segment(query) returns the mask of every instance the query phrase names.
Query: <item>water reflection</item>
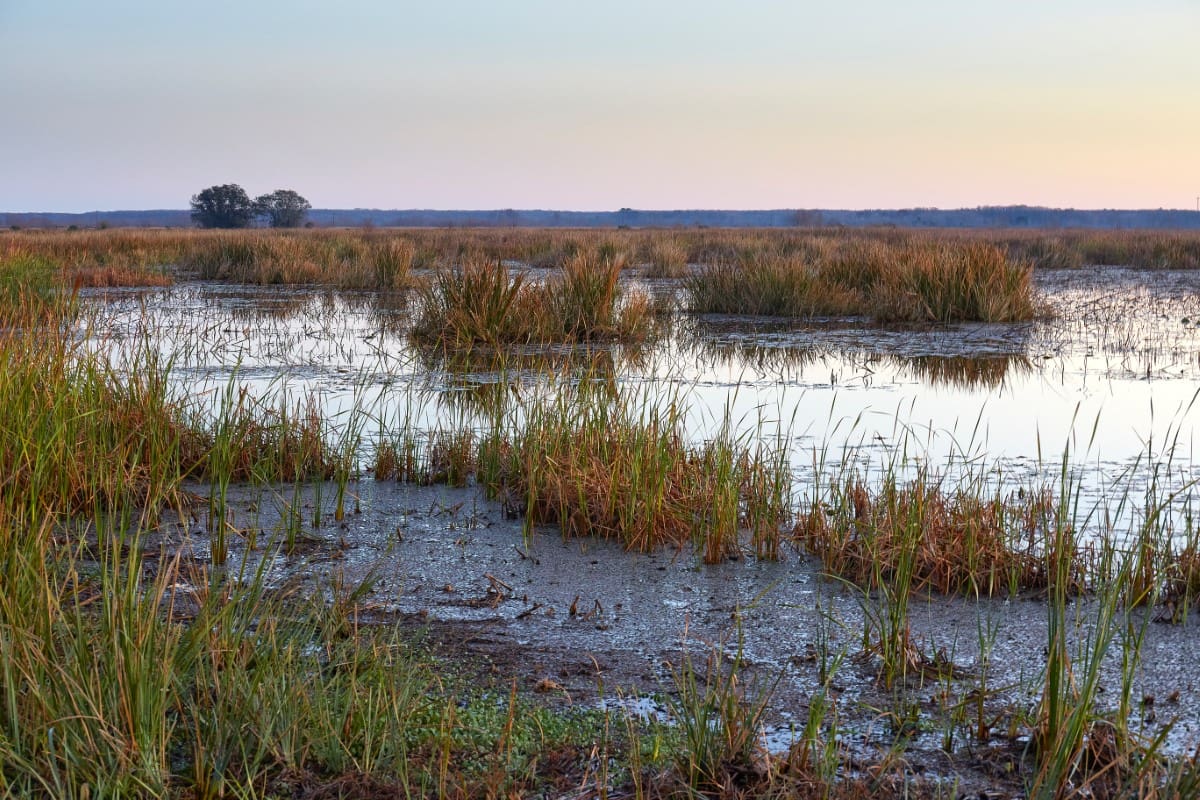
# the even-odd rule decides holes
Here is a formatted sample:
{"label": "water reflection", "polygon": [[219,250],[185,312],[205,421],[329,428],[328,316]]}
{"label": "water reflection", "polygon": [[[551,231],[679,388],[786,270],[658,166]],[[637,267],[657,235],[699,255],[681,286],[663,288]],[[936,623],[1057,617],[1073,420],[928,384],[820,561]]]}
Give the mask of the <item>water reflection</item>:
{"label": "water reflection", "polygon": [[973,391],[999,389],[1009,378],[1022,378],[1032,374],[1033,366],[1027,356],[1015,354],[997,354],[977,357],[959,356],[939,356],[893,357],[900,368],[908,370],[922,382],[932,386],[944,386]]}
{"label": "water reflection", "polygon": [[[1041,292],[1054,314],[1033,324],[886,328],[859,320],[803,321],[681,315],[660,339],[638,349],[618,346],[481,348],[459,351],[413,348],[406,295],[189,284],[158,291],[88,295],[88,346],[105,350],[117,367],[149,348],[166,365],[181,395],[204,397],[234,380],[258,392],[288,391],[318,397],[331,414],[361,403],[382,427],[438,428],[450,420],[480,425],[533,403],[579,394],[611,399],[628,390],[679,398],[689,409],[684,432],[698,440],[712,436],[728,418],[744,436],[784,437],[797,464],[813,463],[812,452],[866,445],[887,458],[919,431],[922,456],[940,462],[969,439],[974,456],[1004,464],[1008,474],[1033,475],[1067,447],[1103,473],[1144,458],[1147,443],[1169,434],[1190,448],[1197,432],[1190,411],[1200,367],[1200,275],[1149,275],[1110,270],[1041,277]],[[1191,474],[1190,455],[1181,473]]]}
{"label": "water reflection", "polygon": [[675,351],[715,371],[775,377],[779,380],[805,382],[805,372],[818,371],[821,380],[828,376],[830,385],[846,384],[848,376],[855,376],[860,383],[914,380],[932,388],[947,387],[971,391],[992,391],[1004,386],[1007,379],[1030,376],[1034,366],[1028,354],[1033,332],[1025,325],[1000,340],[973,341],[968,331],[955,346],[971,351],[912,355],[915,337],[945,336],[944,328],[925,328],[908,331],[905,339],[897,337],[894,329],[850,328],[820,328],[754,323],[738,325],[727,320],[717,324],[701,320],[682,327]]}

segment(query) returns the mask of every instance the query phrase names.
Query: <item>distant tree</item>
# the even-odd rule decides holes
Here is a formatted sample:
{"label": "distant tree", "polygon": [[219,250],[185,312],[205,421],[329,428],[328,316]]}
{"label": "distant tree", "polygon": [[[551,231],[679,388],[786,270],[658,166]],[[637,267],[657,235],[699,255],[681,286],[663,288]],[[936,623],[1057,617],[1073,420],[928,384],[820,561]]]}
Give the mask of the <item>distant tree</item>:
{"label": "distant tree", "polygon": [[209,187],[191,198],[191,219],[202,228],[244,228],[250,225],[255,215],[255,205],[241,186],[234,184],[228,184]]}
{"label": "distant tree", "polygon": [[291,190],[280,189],[268,194],[261,195],[254,202],[255,211],[258,216],[265,217],[272,228],[294,228],[302,225],[311,206],[309,202],[295,191]]}

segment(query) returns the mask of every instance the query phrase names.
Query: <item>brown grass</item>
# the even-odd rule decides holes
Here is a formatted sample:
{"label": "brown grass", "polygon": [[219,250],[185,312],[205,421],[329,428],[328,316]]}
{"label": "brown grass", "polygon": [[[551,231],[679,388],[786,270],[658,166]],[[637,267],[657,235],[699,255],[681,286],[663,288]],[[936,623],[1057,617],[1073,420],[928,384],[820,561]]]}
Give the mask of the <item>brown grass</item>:
{"label": "brown grass", "polygon": [[1116,265],[1150,269],[1200,269],[1200,233],[1160,231],[1096,231],[928,230],[809,228],[803,229],[714,229],[692,230],[451,229],[356,230],[342,229],[210,231],[193,229],[120,229],[72,231],[0,231],[0,256],[18,249],[53,262],[68,277],[77,271],[96,274],[96,282],[134,281],[182,271],[211,279],[261,284],[321,284],[350,289],[397,289],[407,286],[411,270],[457,266],[471,258],[559,268],[578,253],[593,252],[603,258],[647,265],[647,274],[668,277],[684,275],[688,265],[754,265],[760,267],[802,264],[811,270],[819,265],[838,285],[860,291],[867,289],[867,276],[857,275],[856,263],[871,263],[893,249],[922,248],[939,247],[970,253],[974,245],[998,247],[1012,264],[1031,264],[1036,268],[1077,267],[1089,264]]}
{"label": "brown grass", "polygon": [[1032,294],[1031,271],[1027,266],[1010,261],[998,247],[972,242],[906,240],[895,244],[879,240],[848,239],[841,242],[815,240],[792,255],[772,257],[759,254],[744,256],[736,263],[722,263],[707,267],[686,281],[692,310],[699,312],[797,317],[867,315],[882,321],[943,322],[966,320],[1008,322],[1032,319],[1038,311]]}
{"label": "brown grass", "polygon": [[637,293],[623,298],[618,280],[624,262],[621,258],[601,259],[598,255],[578,253],[543,281],[537,282],[527,272],[511,271],[501,262],[470,258],[458,269],[442,269],[418,291],[412,336],[418,343],[449,352],[464,352],[480,346],[496,348],[517,344],[578,343],[618,340],[635,342],[646,337],[654,326],[650,301]]}
{"label": "brown grass", "polygon": [[[1043,590],[1049,585],[1045,549],[1054,512],[1054,500],[1047,492],[989,498],[970,488],[948,491],[923,475],[904,486],[889,478],[874,494],[856,477],[845,480],[828,502],[816,503],[796,526],[796,538],[820,560],[827,571],[863,586],[874,588],[880,580],[890,580],[902,559],[911,559],[912,589],[951,594],[994,596],[1020,589]],[[1078,565],[1072,592],[1083,585],[1081,554],[1072,554],[1071,563]]]}
{"label": "brown grass", "polygon": [[76,267],[67,271],[67,281],[74,289],[87,288],[146,287],[162,287],[171,285],[174,281],[169,275],[149,268],[117,265]]}
{"label": "brown grass", "polygon": [[483,443],[480,451],[481,482],[513,512],[524,516],[528,525],[555,525],[565,537],[593,537],[616,540],[629,550],[644,551],[693,545],[710,564],[740,553],[744,539],[760,558],[777,558],[782,527],[790,517],[788,465],[779,455],[720,437],[700,447],[687,444],[680,429],[681,409],[671,403],[640,409],[626,396],[611,402],[592,402],[570,407],[556,405],[524,409],[527,418],[517,430],[493,432]]}

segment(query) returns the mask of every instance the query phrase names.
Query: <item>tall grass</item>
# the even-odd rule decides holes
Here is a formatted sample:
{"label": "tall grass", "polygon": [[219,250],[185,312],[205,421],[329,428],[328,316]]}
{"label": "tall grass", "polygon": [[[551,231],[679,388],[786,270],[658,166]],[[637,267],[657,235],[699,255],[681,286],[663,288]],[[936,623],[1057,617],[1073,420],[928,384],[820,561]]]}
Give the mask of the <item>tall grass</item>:
{"label": "tall grass", "polygon": [[[63,316],[48,319],[43,306],[31,304],[0,308],[0,398],[7,410],[0,437],[5,469],[0,499],[0,796],[63,798],[187,796],[209,798],[372,793],[467,797],[522,795],[562,775],[545,771],[539,758],[590,736],[596,721],[587,714],[553,714],[512,696],[505,703],[442,669],[394,628],[359,623],[360,605],[369,586],[345,586],[336,581],[310,600],[265,583],[266,557],[252,570],[244,564],[213,568],[181,554],[144,557],[145,536],[160,515],[191,516],[179,484],[187,474],[207,475],[224,488],[233,480],[277,480],[283,475],[323,477],[329,456],[304,447],[303,435],[329,439],[327,422],[292,424],[296,411],[285,404],[275,420],[234,388],[215,422],[194,428],[199,410],[182,407],[166,389],[166,364],[119,373],[78,343],[69,325],[72,304],[63,300]],[[580,754],[566,757],[558,769],[576,781],[586,774],[586,758]],[[316,462],[281,458],[294,447],[311,455]]]}
{"label": "tall grass", "polygon": [[419,343],[452,352],[468,351],[479,346],[498,348],[516,344],[574,343],[608,340],[638,341],[648,334],[653,323],[650,302],[640,294],[623,298],[617,281],[623,264],[619,258],[603,260],[593,255],[581,253],[571,257],[562,268],[540,283],[531,280],[527,272],[511,272],[502,262],[467,260],[459,269],[439,271],[430,282],[418,291],[412,337]]}
{"label": "tall grass", "polygon": [[807,253],[786,258],[749,257],[706,267],[685,281],[691,310],[707,313],[734,313],[792,317],[868,315],[883,321],[928,322],[979,321],[1008,322],[1032,319],[1036,312],[1029,267],[1009,260],[999,248],[980,243],[908,241],[896,244],[851,241],[840,245],[813,248]]}
{"label": "tall grass", "polygon": [[680,278],[687,274],[688,266],[688,252],[684,244],[673,238],[661,237],[652,239],[647,246],[645,255],[646,265],[644,271],[645,277],[660,278]]}
{"label": "tall grass", "polygon": [[751,547],[765,559],[777,556],[782,527],[791,515],[787,461],[768,451],[753,449],[726,433],[701,446],[687,445],[682,432],[683,407],[669,399],[647,403],[625,393],[612,400],[589,398],[581,402],[564,399],[522,407],[519,420],[491,432],[480,445],[480,476],[489,493],[522,512],[528,529],[541,523],[557,526],[565,537],[596,537],[616,540],[630,550],[649,551],[665,546],[682,548],[692,544],[709,564],[739,553],[745,531]]}

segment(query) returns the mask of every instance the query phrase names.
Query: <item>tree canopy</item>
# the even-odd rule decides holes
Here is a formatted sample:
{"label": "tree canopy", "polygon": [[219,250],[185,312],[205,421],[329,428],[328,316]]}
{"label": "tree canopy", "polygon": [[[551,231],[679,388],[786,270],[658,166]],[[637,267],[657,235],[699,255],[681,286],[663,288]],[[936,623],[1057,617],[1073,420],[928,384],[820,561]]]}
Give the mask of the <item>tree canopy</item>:
{"label": "tree canopy", "polygon": [[255,206],[243,188],[236,184],[225,184],[210,187],[191,197],[191,217],[194,222],[204,228],[244,228],[250,225],[255,215]]}
{"label": "tree canopy", "polygon": [[306,199],[293,190],[280,189],[271,193],[260,195],[254,202],[255,211],[258,216],[265,217],[272,228],[292,228],[301,226],[311,206]]}

